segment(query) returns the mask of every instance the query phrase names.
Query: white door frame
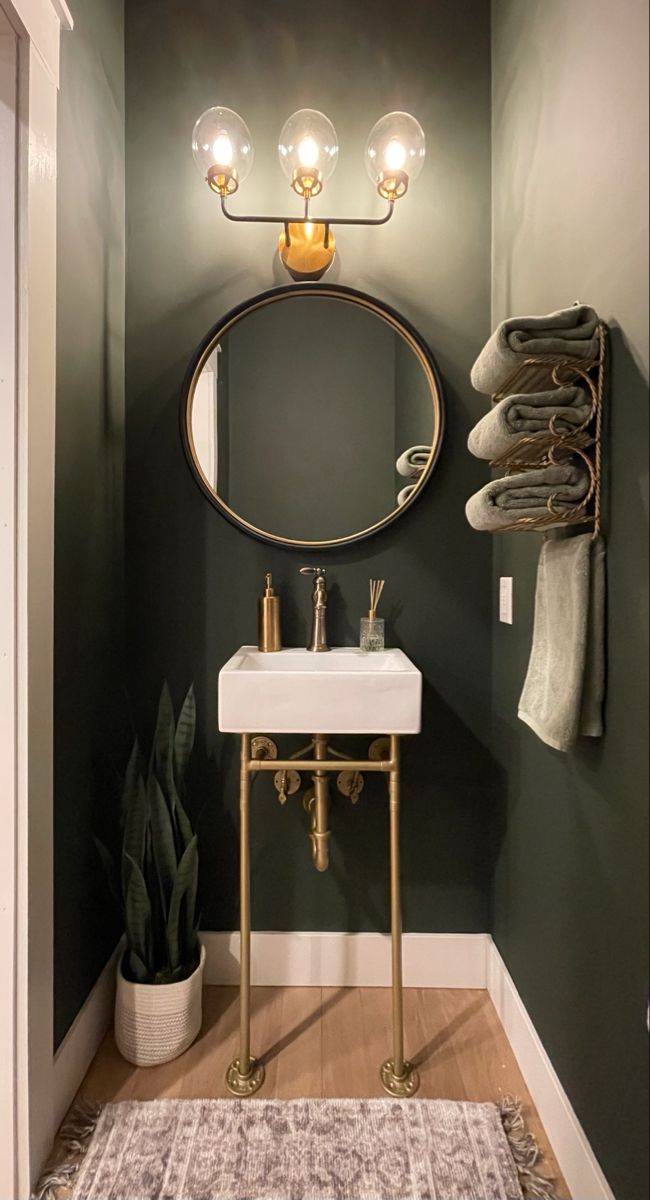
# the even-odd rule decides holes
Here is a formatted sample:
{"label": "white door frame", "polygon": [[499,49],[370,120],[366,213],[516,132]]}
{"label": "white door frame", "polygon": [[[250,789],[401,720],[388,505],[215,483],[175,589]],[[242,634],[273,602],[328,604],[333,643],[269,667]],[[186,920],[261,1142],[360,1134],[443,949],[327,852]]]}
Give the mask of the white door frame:
{"label": "white door frame", "polygon": [[[7,322],[0,348],[3,358],[0,374],[0,502],[2,506],[0,617],[0,753],[2,824],[0,831],[0,956],[5,981],[0,990],[0,1196],[25,1200],[50,1148],[53,1135],[52,937],[52,752],[53,580],[56,282],[56,152],[60,30],[73,28],[65,0],[0,0],[5,53],[12,54],[7,22],[15,32],[16,106],[14,161],[15,193],[5,187],[0,203],[3,264],[0,309]],[[5,134],[11,127],[5,110]]]}

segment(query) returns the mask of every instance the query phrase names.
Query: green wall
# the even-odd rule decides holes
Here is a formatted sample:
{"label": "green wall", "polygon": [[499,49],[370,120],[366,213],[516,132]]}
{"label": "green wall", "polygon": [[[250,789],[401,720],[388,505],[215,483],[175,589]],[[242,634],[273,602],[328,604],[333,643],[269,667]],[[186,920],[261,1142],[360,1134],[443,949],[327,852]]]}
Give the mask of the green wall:
{"label": "green wall", "polygon": [[[495,772],[489,749],[490,609],[491,546],[487,538],[477,542],[463,519],[463,500],[479,483],[483,471],[464,450],[474,410],[467,370],[488,332],[490,213],[489,111],[490,103],[489,6],[472,0],[412,3],[407,10],[381,0],[311,6],[292,0],[224,5],[207,0],[141,0],[127,5],[127,648],[130,685],[142,725],[150,727],[160,682],[167,675],[177,704],[191,679],[196,683],[202,727],[197,761],[196,808],[201,808],[203,925],[229,929],[237,924],[237,744],[216,732],[217,672],[237,647],[256,638],[256,600],[269,568],[283,596],[285,643],[307,644],[311,588],[297,573],[305,554],[264,546],[231,527],[202,497],[186,466],[178,431],[178,404],[184,371],[195,346],[224,311],[287,277],[274,264],[277,231],[264,226],[229,226],[193,164],[190,148],[193,121],[209,104],[222,103],[242,112],[256,140],[256,164],[232,208],[274,211],[293,202],[277,159],[277,136],[285,118],[298,107],[317,106],[329,114],[339,133],[341,156],[326,197],[328,211],[363,215],[381,211],[362,163],[366,136],[379,115],[397,107],[413,111],[427,131],[429,155],[422,174],[386,229],[338,230],[340,258],[331,277],[376,295],[402,311],[430,342],[443,375],[449,428],[439,466],[422,499],[402,520],[366,544],[327,553],[331,643],[353,644],[367,601],[368,576],[386,577],[385,610],[390,641],[411,653],[425,678],[423,735],[405,745],[404,888],[405,928],[413,930],[473,931],[487,929]],[[332,868],[322,877],[311,866],[304,814],[295,799],[280,809],[269,780],[256,783],[253,819],[253,922],[260,929],[382,929],[387,927],[387,803],[378,781],[371,781],[355,809],[338,799],[333,813]]]}
{"label": "green wall", "polygon": [[494,896],[494,931],[498,946],[618,1200],[642,1200],[647,1194],[647,932],[648,390],[647,6],[643,0],[573,0],[495,0],[493,7],[493,143],[494,243],[493,321],[516,312],[547,312],[579,299],[594,305],[611,327],[612,375],[606,447],[605,533],[608,541],[608,689],[605,737],[565,755],[545,747],[515,716],[530,645],[538,538],[521,535],[494,539],[495,597],[498,575],[514,576],[515,626],[494,625],[492,746],[503,771],[503,836]]}
{"label": "green wall", "polygon": [[115,770],[123,755],[124,681],[123,560],[124,350],[124,136],[123,7],[121,0],[72,0],[74,34],[63,34],[58,139],[58,261],[54,623],[54,1034],[58,1046],[116,942],[118,927],[92,841],[94,830],[104,831],[114,810]]}

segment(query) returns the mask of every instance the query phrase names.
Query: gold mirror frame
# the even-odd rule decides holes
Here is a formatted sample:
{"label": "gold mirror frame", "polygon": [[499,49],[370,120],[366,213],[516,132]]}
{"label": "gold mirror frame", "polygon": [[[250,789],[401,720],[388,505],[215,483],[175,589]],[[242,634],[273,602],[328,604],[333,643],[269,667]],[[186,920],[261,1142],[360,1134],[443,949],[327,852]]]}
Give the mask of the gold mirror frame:
{"label": "gold mirror frame", "polygon": [[[315,283],[289,284],[266,291],[234,308],[211,329],[193,355],[186,374],[182,392],[180,416],[181,437],[190,469],[203,494],[217,510],[234,525],[251,536],[268,543],[306,550],[326,549],[351,544],[372,536],[406,513],[420,496],[430,477],[438,459],[444,434],[444,400],[438,369],[430,349],[420,335],[408,321],[388,305],[369,295],[347,286]],[[240,516],[214,491],[202,470],[194,445],[191,422],[195,386],[205,364],[224,335],[249,314],[281,300],[310,296],[335,299],[360,306],[374,313],[401,335],[416,355],[425,374],[430,389],[433,413],[433,428],[430,457],[408,500],[374,524],[353,534],[327,540],[304,540],[288,538],[257,527]]]}

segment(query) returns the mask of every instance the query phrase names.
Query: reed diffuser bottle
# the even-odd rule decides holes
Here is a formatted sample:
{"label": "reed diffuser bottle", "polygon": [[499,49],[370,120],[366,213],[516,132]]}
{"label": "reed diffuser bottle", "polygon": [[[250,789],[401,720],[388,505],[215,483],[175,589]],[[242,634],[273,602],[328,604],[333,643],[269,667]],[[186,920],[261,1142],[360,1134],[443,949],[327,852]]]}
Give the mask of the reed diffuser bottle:
{"label": "reed diffuser bottle", "polygon": [[367,617],[361,618],[360,625],[360,650],[369,652],[384,650],[384,619],[377,617],[377,608],[384,586],[385,580],[370,580],[370,606]]}

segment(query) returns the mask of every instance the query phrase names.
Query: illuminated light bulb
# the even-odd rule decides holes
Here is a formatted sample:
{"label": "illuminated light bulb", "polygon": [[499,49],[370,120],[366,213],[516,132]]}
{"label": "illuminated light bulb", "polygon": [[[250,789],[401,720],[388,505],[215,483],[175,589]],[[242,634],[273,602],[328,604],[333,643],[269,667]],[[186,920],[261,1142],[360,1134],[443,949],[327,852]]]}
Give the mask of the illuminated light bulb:
{"label": "illuminated light bulb", "polygon": [[192,141],[193,157],[202,176],[213,190],[223,197],[233,193],[249,174],[253,164],[254,152],[250,131],[241,117],[235,111],[221,107],[212,107],[201,114],[194,127]]}
{"label": "illuminated light bulb", "polygon": [[213,147],[214,162],[218,165],[229,167],[232,161],[233,153],[233,149],[231,140],[227,134],[221,133],[215,140]]}
{"label": "illuminated light bulb", "polygon": [[366,147],[365,156],[366,167],[369,175],[383,198],[393,201],[404,195],[410,183],[417,178],[423,166],[425,155],[425,135],[417,120],[407,112],[393,112],[382,117],[371,130]]}
{"label": "illuminated light bulb", "polygon": [[327,117],[317,110],[304,109],[292,114],[285,123],[279,136],[278,149],[281,166],[293,189],[301,196],[308,199],[319,194],[325,181],[334,171],[338,157],[338,142],[335,129]]}
{"label": "illuminated light bulb", "polygon": [[319,147],[315,140],[312,136],[307,136],[300,141],[297,149],[299,161],[301,166],[310,168],[315,167],[318,161],[319,153]]}
{"label": "illuminated light bulb", "polygon": [[312,237],[314,229],[313,223],[310,221],[304,222],[304,231],[306,237],[309,241]]}
{"label": "illuminated light bulb", "polygon": [[387,168],[393,170],[401,170],[404,166],[407,157],[406,150],[402,143],[396,139],[392,139],[389,143],[384,154],[384,161]]}

